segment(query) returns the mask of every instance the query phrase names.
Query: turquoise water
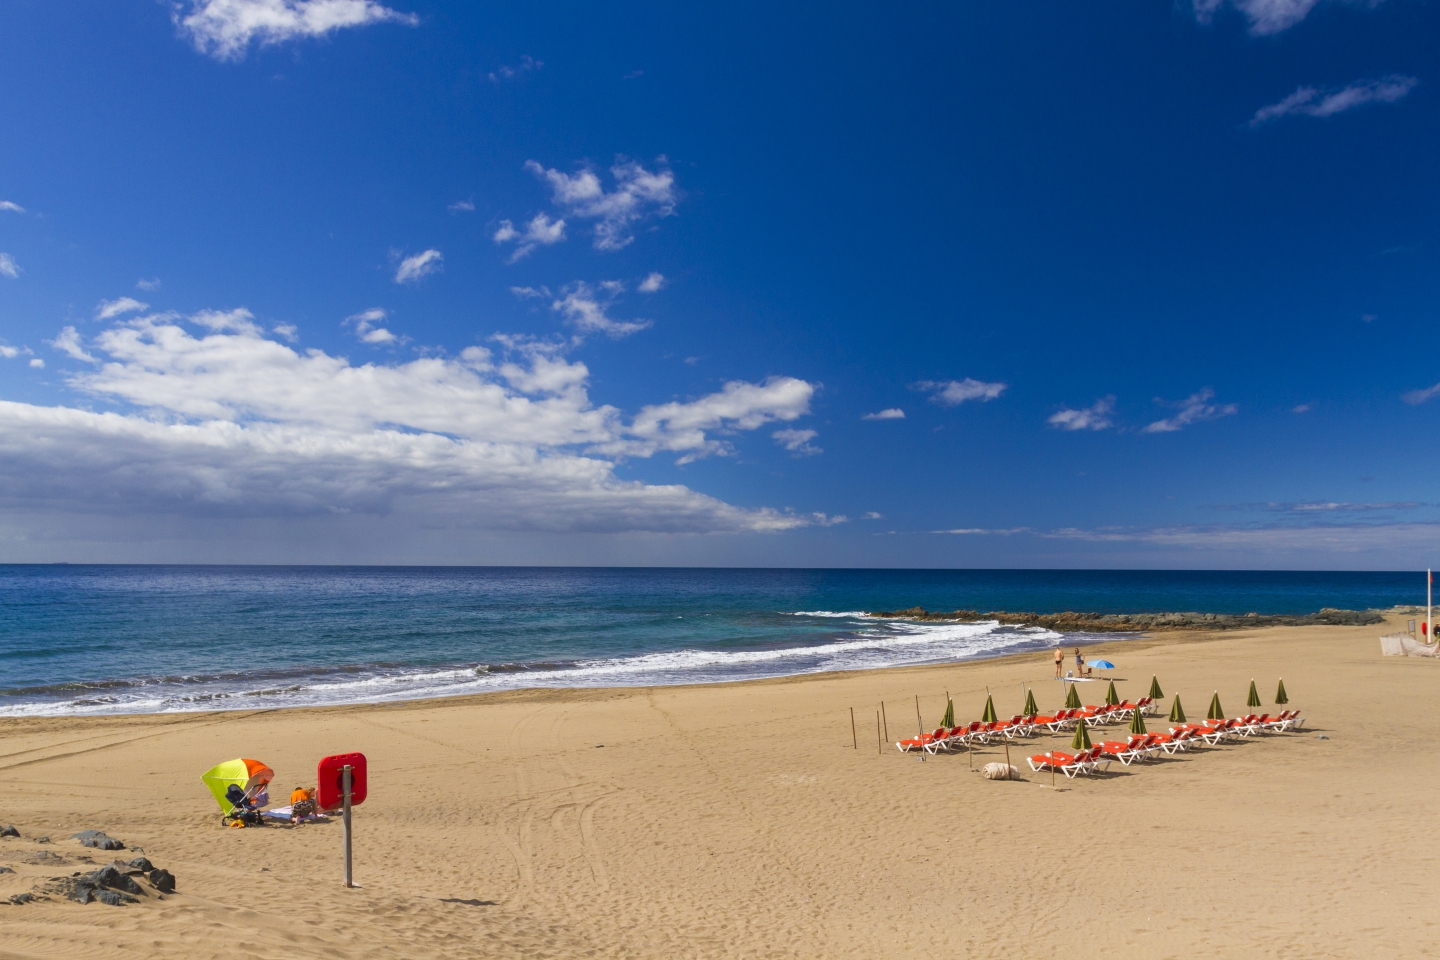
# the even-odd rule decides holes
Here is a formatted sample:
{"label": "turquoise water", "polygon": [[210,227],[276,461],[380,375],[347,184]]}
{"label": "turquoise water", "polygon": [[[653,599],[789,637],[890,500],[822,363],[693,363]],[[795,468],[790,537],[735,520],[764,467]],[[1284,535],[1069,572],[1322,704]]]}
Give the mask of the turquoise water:
{"label": "turquoise water", "polygon": [[101,566],[0,566],[0,715],[160,712],[373,702],[541,686],[605,686],[692,683],[979,658],[1051,645],[1066,639],[1054,631],[983,624],[921,624],[860,618],[861,611],[900,608],[1122,612],[1308,613],[1326,607],[1361,609],[1424,602],[1423,574],[1310,572],[813,570]]}

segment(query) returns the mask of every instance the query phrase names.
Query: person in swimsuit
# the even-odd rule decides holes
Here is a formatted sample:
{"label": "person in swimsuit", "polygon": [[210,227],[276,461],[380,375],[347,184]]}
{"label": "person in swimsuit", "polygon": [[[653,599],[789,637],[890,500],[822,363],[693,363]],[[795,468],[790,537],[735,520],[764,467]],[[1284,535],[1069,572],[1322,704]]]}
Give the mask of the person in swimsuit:
{"label": "person in swimsuit", "polygon": [[1085,676],[1088,672],[1080,648],[1075,648],[1076,676]]}
{"label": "person in swimsuit", "polygon": [[1062,674],[1064,657],[1063,650],[1057,647],[1054,657],[1055,667],[1055,678],[1061,678]]}

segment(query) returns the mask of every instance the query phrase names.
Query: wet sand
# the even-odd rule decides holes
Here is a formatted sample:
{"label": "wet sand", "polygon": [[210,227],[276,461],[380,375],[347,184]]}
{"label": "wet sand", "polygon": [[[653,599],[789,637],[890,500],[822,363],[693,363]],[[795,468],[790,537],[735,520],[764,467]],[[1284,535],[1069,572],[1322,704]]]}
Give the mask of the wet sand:
{"label": "wet sand", "polygon": [[[0,906],[0,958],[147,957],[897,957],[1136,956],[1155,957],[1416,957],[1436,954],[1440,849],[1432,834],[1440,768],[1433,708],[1440,662],[1380,656],[1378,638],[1386,626],[1276,628],[1220,635],[1170,634],[1085,649],[1115,661],[1119,694],[1136,700],[1156,676],[1196,720],[1216,689],[1229,716],[1241,713],[1252,676],[1269,706],[1279,677],[1307,719],[1303,732],[1262,736],[1069,782],[1031,773],[1022,757],[1068,744],[1068,734],[1011,743],[1023,782],[988,782],[969,767],[1005,757],[998,745],[922,761],[876,745],[875,714],[884,700],[891,740],[915,734],[915,695],[928,727],[938,721],[948,689],[963,720],[978,718],[988,685],[1003,716],[1019,711],[1026,682],[1045,711],[1063,699],[1047,653],[962,664],[693,687],[527,692],[378,706],[93,719],[0,720],[0,824],[15,823],[23,837],[0,842],[0,901],[114,856],[81,848],[69,835],[93,827],[123,840],[178,876],[177,894],[122,907],[55,901]],[[339,824],[226,830],[198,775],[222,759],[256,757],[276,769],[275,798],[312,779],[319,756],[358,749],[369,756],[371,799],[355,811],[357,890],[342,889]],[[1087,704],[1102,700],[1103,683],[1082,687]],[[849,708],[854,707],[860,749],[853,749]],[[32,862],[43,851],[65,861]]]}

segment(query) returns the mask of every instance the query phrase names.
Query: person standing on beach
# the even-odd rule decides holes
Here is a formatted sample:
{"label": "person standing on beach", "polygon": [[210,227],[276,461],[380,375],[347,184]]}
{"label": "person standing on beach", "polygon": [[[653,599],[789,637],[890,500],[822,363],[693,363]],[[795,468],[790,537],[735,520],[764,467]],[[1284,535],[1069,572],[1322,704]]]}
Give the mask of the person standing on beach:
{"label": "person standing on beach", "polygon": [[1054,659],[1055,665],[1055,676],[1058,680],[1062,675],[1064,656],[1063,650],[1057,647],[1055,651]]}
{"label": "person standing on beach", "polygon": [[1080,649],[1077,645],[1075,649],[1075,672],[1077,677],[1084,675],[1084,660]]}

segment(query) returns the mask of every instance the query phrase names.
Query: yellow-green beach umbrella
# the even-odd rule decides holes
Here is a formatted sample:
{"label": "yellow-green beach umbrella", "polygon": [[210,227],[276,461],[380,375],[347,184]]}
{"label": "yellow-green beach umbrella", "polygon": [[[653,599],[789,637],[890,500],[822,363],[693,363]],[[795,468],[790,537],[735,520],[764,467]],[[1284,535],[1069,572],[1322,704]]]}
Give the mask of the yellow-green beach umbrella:
{"label": "yellow-green beach umbrella", "polygon": [[1169,716],[1170,722],[1186,723],[1186,717],[1178,693],[1174,699]]}
{"label": "yellow-green beach umbrella", "polygon": [[1288,704],[1288,697],[1286,693],[1282,678],[1280,680],[1276,695],[1275,702],[1278,705]]}
{"label": "yellow-green beach umbrella", "polygon": [[1069,687],[1065,701],[1065,707],[1073,709],[1081,707],[1081,703],[1076,686],[1072,683],[1066,685]]}
{"label": "yellow-green beach umbrella", "polygon": [[1024,716],[1032,716],[1038,714],[1038,709],[1033,694],[1033,690],[1027,690],[1027,695],[1024,707]]}
{"label": "yellow-green beach umbrella", "polygon": [[1262,706],[1262,702],[1257,690],[1253,677],[1252,679],[1247,700],[1247,706],[1253,708],[1257,708]]}
{"label": "yellow-green beach umbrella", "polygon": [[1090,749],[1092,744],[1084,718],[1082,717],[1078,725],[1071,745],[1073,749]]}
{"label": "yellow-green beach umbrella", "polygon": [[1158,682],[1158,677],[1152,675],[1152,683],[1149,691],[1148,696],[1155,700],[1163,699],[1164,694]]}
{"label": "yellow-green beach umbrella", "polygon": [[226,797],[226,792],[231,785],[236,785],[246,792],[259,785],[269,783],[274,777],[273,770],[263,763],[252,759],[242,758],[221,763],[202,775],[202,780],[214,797],[223,812],[228,814],[233,806]]}
{"label": "yellow-green beach umbrella", "polygon": [[1117,705],[1121,702],[1116,691],[1113,680],[1110,682],[1104,702],[1108,705]]}
{"label": "yellow-green beach umbrella", "polygon": [[1218,720],[1226,719],[1218,697],[1218,690],[1213,695],[1207,714],[1207,719]]}
{"label": "yellow-green beach umbrella", "polygon": [[955,727],[953,700],[947,700],[947,706],[944,714],[941,720],[941,726],[948,729]]}
{"label": "yellow-green beach umbrella", "polygon": [[1132,734],[1145,734],[1148,732],[1141,711],[1137,709],[1133,713],[1129,729]]}
{"label": "yellow-green beach umbrella", "polygon": [[991,696],[987,694],[987,701],[981,719],[984,722],[989,723],[997,721],[997,715],[993,704],[993,700]]}

